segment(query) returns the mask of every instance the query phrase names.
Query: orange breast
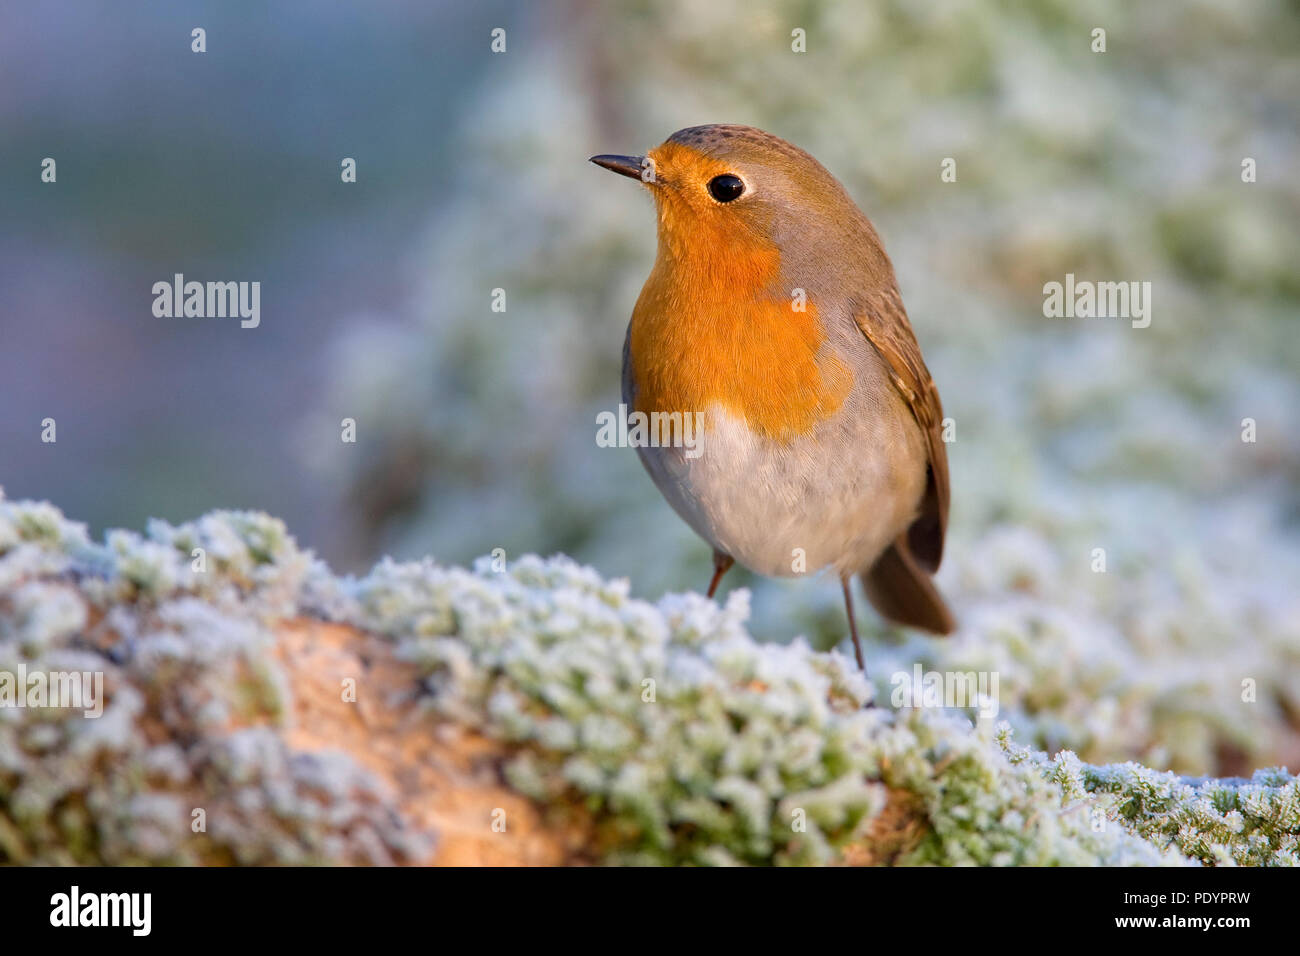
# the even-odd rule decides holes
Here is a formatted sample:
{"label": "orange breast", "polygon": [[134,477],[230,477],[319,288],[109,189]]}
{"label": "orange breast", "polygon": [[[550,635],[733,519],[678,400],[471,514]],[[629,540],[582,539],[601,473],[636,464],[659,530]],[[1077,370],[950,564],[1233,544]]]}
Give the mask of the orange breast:
{"label": "orange breast", "polygon": [[[683,258],[660,255],[633,312],[630,343],[632,372],[637,387],[636,412],[702,412],[714,403],[745,419],[750,428],[767,438],[788,443],[840,408],[852,384],[852,373],[836,356],[817,361],[825,335],[814,302],[808,301],[804,312],[792,309],[791,291],[775,288],[780,256],[774,247],[755,246],[740,252],[732,238],[725,247],[718,237],[696,236],[696,255]],[[726,248],[725,257],[710,252]]]}

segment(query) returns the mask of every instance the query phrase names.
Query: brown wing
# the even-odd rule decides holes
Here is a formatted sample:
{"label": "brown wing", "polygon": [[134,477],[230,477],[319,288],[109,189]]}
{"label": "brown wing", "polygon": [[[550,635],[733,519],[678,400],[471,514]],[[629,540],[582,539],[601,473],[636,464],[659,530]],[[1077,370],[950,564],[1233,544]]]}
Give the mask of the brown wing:
{"label": "brown wing", "polygon": [[926,439],[929,455],[928,480],[919,515],[907,531],[907,541],[913,556],[927,570],[933,574],[941,562],[949,505],[949,474],[945,443],[942,439],[942,408],[937,389],[925,364],[898,292],[892,288],[886,292],[873,294],[859,299],[853,312],[856,323],[883,359],[895,385],[909,406]]}

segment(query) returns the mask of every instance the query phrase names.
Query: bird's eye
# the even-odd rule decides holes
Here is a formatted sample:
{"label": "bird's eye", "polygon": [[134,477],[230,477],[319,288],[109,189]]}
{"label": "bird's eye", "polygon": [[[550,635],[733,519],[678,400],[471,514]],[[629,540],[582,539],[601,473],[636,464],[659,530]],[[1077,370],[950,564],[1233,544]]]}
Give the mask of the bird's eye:
{"label": "bird's eye", "polygon": [[708,182],[708,190],[712,197],[720,203],[725,203],[735,200],[743,193],[745,186],[743,180],[733,174],[723,174],[715,177]]}

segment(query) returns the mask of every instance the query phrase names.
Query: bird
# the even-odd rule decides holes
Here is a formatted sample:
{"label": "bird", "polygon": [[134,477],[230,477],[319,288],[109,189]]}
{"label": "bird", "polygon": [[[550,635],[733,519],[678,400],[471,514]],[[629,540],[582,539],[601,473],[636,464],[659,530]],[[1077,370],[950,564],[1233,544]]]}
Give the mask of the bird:
{"label": "bird", "polygon": [[[654,199],[658,252],[634,307],[623,344],[623,405],[663,423],[665,441],[637,441],[637,453],[655,485],[679,516],[714,550],[709,598],[736,561],[760,576],[792,577],[831,569],[840,580],[856,661],[865,674],[850,582],[860,577],[868,600],[886,621],[943,636],[955,630],[955,619],[932,579],[942,559],[951,494],[941,400],[905,311],[893,267],[877,231],[837,179],[809,153],[770,133],[744,125],[716,124],[683,128],[643,156],[600,154],[589,162],[642,183]],[[691,422],[700,426],[693,450],[687,447]]]}

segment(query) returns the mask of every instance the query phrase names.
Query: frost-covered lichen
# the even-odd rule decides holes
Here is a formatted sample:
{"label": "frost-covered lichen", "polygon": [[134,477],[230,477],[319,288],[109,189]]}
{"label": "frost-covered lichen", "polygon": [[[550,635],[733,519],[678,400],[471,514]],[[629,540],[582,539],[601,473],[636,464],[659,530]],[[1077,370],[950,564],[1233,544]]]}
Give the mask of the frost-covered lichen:
{"label": "frost-covered lichen", "polygon": [[388,862],[417,858],[427,850],[427,838],[396,821],[377,782],[345,756],[294,752],[280,734],[292,680],[273,658],[272,622],[294,612],[312,560],[291,541],[281,523],[263,515],[218,512],[179,528],[153,522],[146,536],[113,531],[101,546],[47,503],[11,502],[0,496],[0,673],[102,672],[103,714],[89,719],[81,709],[0,706],[0,863],[117,864]]}
{"label": "frost-covered lichen", "polygon": [[1189,858],[1211,865],[1300,865],[1300,780],[1279,768],[1259,769],[1250,779],[1196,780],[1151,770],[1132,763],[1097,767],[1081,763],[1074,754],[1064,750],[1054,758],[1011,744],[1009,727],[1003,727],[997,740],[1014,763],[1032,766],[1061,787],[1067,800],[1090,801],[1107,820],[1115,821],[1160,848],[1172,847]]}
{"label": "frost-covered lichen", "polygon": [[[954,716],[921,710],[905,714],[861,706],[871,694],[848,657],[814,652],[798,641],[788,646],[756,643],[743,628],[749,610],[742,591],[721,607],[696,595],[670,595],[655,606],[629,598],[626,582],[609,582],[568,560],[525,558],[500,573],[484,560],[473,570],[386,562],[349,588],[357,602],[352,622],[388,635],[425,671],[431,709],[519,747],[505,771],[513,785],[546,805],[578,801],[596,816],[607,859],[626,862],[697,863],[830,862],[838,849],[864,838],[888,799],[903,799],[919,824],[916,838],[895,862],[954,864],[1158,864],[1207,858],[1180,845],[1181,855],[1134,816],[1117,815],[1109,827],[1076,787],[1043,773],[1019,751],[1010,755],[1008,731],[999,738]],[[1265,826],[1280,852],[1256,854],[1250,862],[1287,862],[1298,826],[1281,814]],[[1279,776],[1268,793],[1280,800],[1287,784]]]}
{"label": "frost-covered lichen", "polygon": [[747,595],[738,591],[722,606],[694,594],[668,595],[655,604],[630,598],[629,587],[564,558],[525,558],[497,571],[486,559],[472,569],[384,561],[362,579],[335,577],[265,515],[219,512],[178,528],[153,522],[145,535],[114,531],[99,545],[53,507],[0,498],[0,670],[101,670],[105,675],[104,712],[97,720],[60,709],[0,707],[0,862],[143,863],[403,862],[427,858],[433,837],[394,811],[392,794],[347,754],[298,752],[286,743],[285,720],[295,697],[295,674],[275,653],[278,621],[308,613],[370,631],[416,668],[426,721],[476,730],[502,746],[501,774],[510,787],[534,800],[557,827],[576,819],[591,836],[583,858],[619,863],[800,864],[841,861],[956,864],[1280,864],[1296,862],[1297,781],[1279,770],[1258,774],[1253,782],[1186,782],[1131,765],[1089,768],[1067,752],[1054,758],[1012,745],[1009,734],[946,712],[864,706],[874,692],[848,658],[804,645],[758,643],[746,631]]}
{"label": "frost-covered lichen", "polygon": [[825,862],[833,848],[858,837],[885,801],[870,740],[883,714],[861,707],[869,690],[847,659],[812,652],[804,645],[759,645],[745,632],[746,602],[740,594],[721,607],[696,595],[666,597],[658,607],[628,598],[626,582],[605,582],[594,572],[565,561],[528,558],[499,575],[483,562],[476,571],[384,563],[354,588],[360,606],[353,622],[389,635],[426,671],[431,709],[521,747],[505,771],[514,787],[544,804],[576,800],[597,817],[601,849],[621,862]]}

